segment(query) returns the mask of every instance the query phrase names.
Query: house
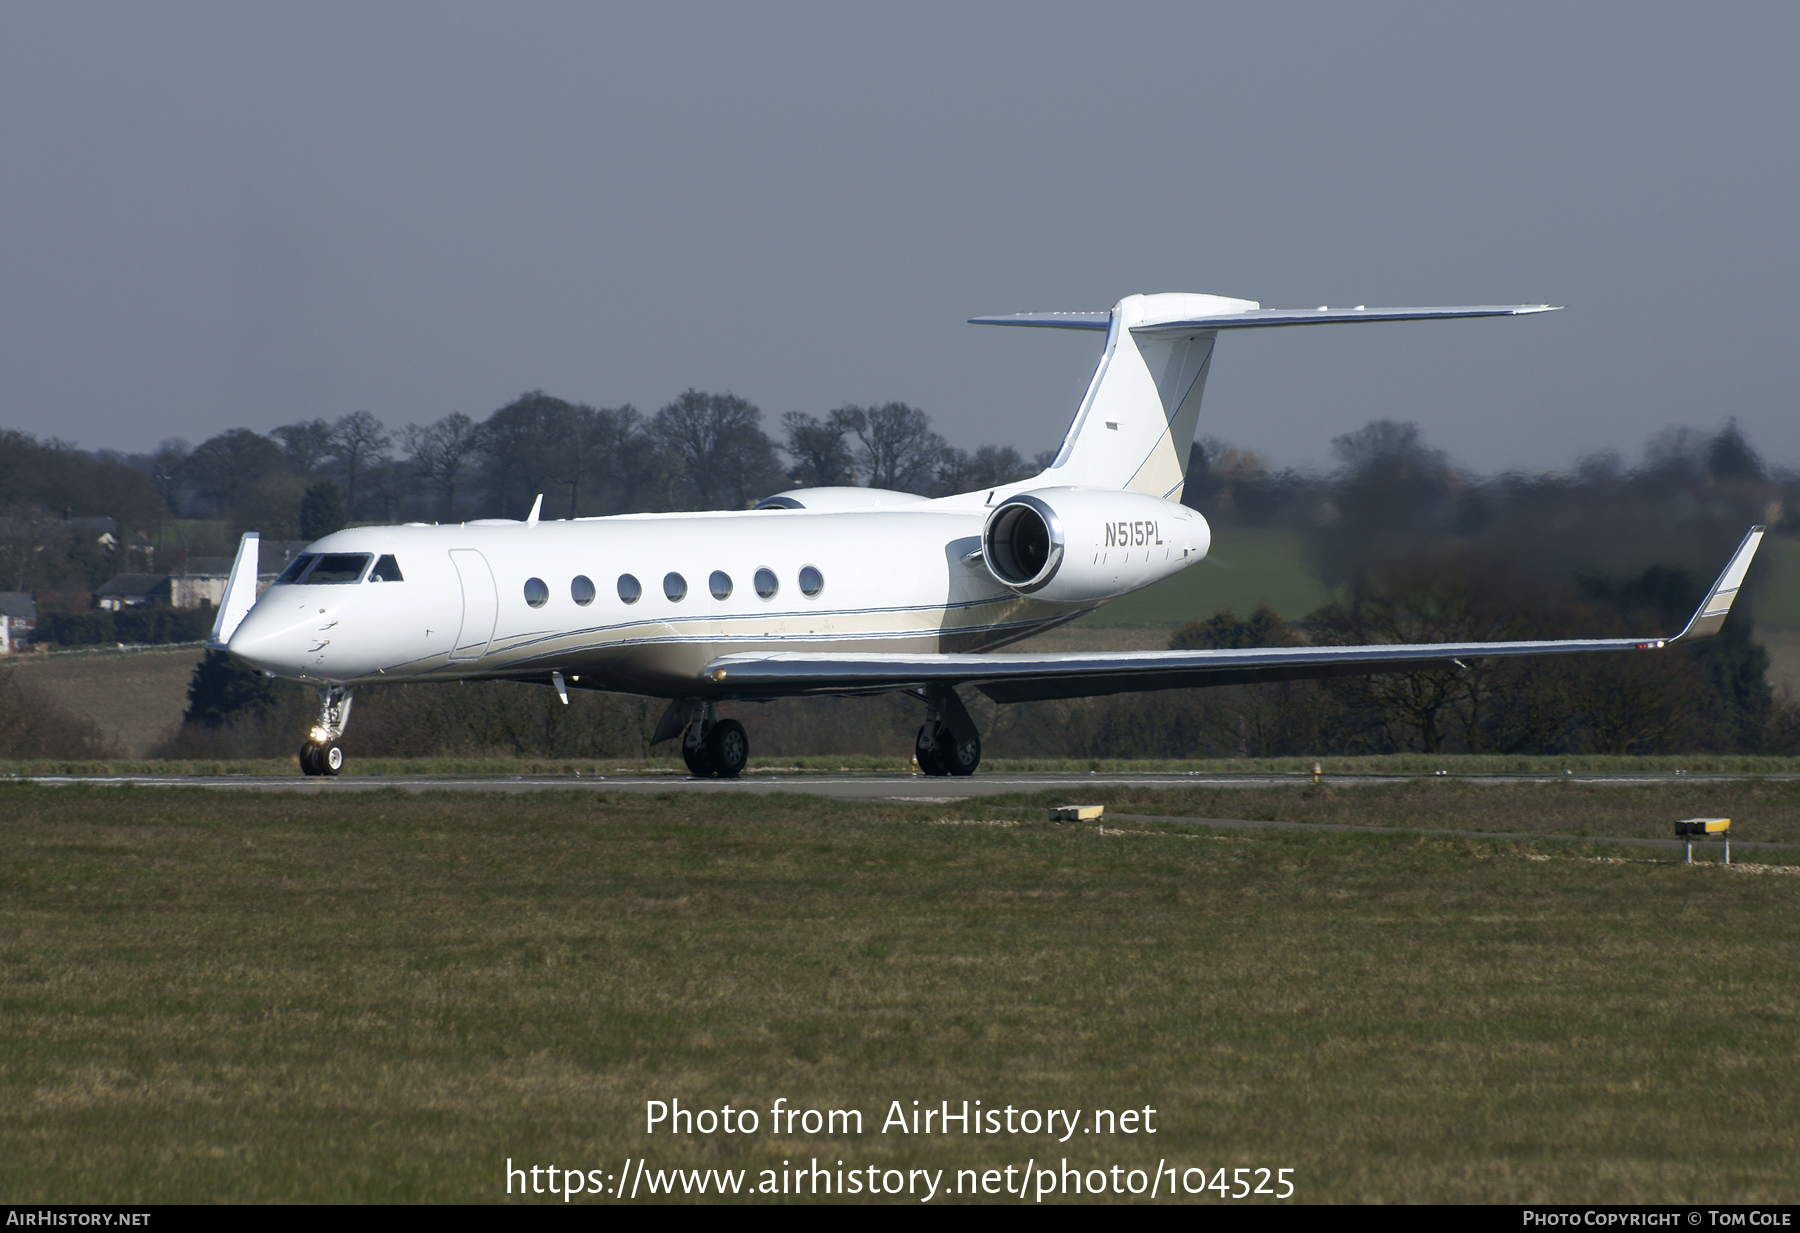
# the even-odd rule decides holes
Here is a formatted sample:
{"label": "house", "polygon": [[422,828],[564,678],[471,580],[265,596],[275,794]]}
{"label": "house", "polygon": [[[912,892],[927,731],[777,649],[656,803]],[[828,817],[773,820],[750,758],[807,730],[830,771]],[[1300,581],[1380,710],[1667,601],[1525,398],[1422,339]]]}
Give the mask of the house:
{"label": "house", "polygon": [[94,593],[95,606],[111,611],[168,601],[170,594],[170,576],[161,574],[124,574],[116,577],[105,584]]}
{"label": "house", "polygon": [[0,654],[9,654],[21,649],[33,639],[38,617],[36,603],[30,594],[21,592],[0,592]]}
{"label": "house", "polygon": [[233,557],[190,557],[169,576],[169,601],[171,606],[178,609],[212,608],[221,603],[233,563]]}

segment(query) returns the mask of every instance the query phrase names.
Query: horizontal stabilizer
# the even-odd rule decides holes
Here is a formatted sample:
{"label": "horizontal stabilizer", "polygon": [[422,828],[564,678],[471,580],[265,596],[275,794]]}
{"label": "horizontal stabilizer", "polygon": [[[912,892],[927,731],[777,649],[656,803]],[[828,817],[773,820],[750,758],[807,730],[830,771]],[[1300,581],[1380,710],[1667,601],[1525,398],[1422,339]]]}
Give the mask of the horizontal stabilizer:
{"label": "horizontal stabilizer", "polygon": [[[1328,324],[1341,324],[1527,315],[1556,310],[1556,306],[1543,304],[1402,308],[1305,309],[1297,310],[1254,309],[1201,315],[1172,320],[1151,320],[1131,327],[1136,334]],[[1110,326],[1110,312],[1064,312],[1023,314],[972,318],[970,323],[996,325],[1106,331]]]}
{"label": "horizontal stabilizer", "polygon": [[1110,311],[1094,312],[1059,312],[1024,314],[971,318],[968,323],[1008,326],[1104,331],[1109,330],[1111,315]]}

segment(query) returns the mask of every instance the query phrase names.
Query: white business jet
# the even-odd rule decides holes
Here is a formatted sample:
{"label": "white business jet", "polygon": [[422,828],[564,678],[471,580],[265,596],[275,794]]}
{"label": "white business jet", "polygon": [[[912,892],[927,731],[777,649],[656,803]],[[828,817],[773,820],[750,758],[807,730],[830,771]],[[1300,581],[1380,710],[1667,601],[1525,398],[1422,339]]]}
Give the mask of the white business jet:
{"label": "white business jet", "polygon": [[971,686],[1000,703],[1221,684],[1456,667],[1466,658],[1651,649],[1712,634],[1722,623],[1763,533],[1753,528],[1685,630],[1670,638],[1077,654],[982,654],[1080,616],[1199,562],[1211,544],[1206,519],[1179,503],[1206,375],[1221,330],[1534,314],[1550,305],[1284,311],[1208,294],[1127,296],[1109,311],[975,318],[976,323],[1104,332],[1106,348],[1054,462],[1033,479],[941,499],[865,488],[804,488],[769,497],[751,510],[540,520],[541,496],[527,519],[345,529],[315,542],[257,599],[257,535],[245,534],[209,644],[272,676],[298,680],[319,690],[320,715],[299,757],[306,774],[337,775],[345,764],[341,741],[357,688],[384,683],[499,679],[570,689],[617,691],[670,699],[652,743],[680,737],[687,766],[698,776],[738,776],[749,755],[744,726],[716,714],[720,701],[904,691],[925,704],[915,748],[920,768],[933,775],[971,775],[981,759],[980,736],[956,691]]}

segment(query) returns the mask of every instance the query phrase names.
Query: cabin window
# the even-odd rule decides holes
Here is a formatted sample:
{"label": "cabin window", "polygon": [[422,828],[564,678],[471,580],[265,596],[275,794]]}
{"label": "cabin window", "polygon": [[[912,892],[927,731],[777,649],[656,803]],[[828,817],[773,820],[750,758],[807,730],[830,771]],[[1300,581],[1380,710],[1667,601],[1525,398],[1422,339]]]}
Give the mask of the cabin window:
{"label": "cabin window", "polygon": [[383,555],[378,558],[375,566],[370,572],[368,582],[400,582],[404,580],[394,555]]}
{"label": "cabin window", "polygon": [[673,572],[666,574],[663,583],[663,589],[668,600],[673,603],[683,601],[687,592],[687,585],[683,576],[678,573]]}
{"label": "cabin window", "polygon": [[777,594],[779,587],[778,579],[773,571],[765,567],[757,570],[754,577],[754,586],[759,597],[765,600],[771,599]]}
{"label": "cabin window", "polygon": [[523,589],[525,600],[533,608],[540,608],[547,603],[549,596],[549,590],[546,583],[541,579],[534,577],[527,579]]}
{"label": "cabin window", "polygon": [[587,576],[576,576],[571,583],[571,597],[577,605],[585,606],[591,603],[596,595],[596,589],[594,583]]}
{"label": "cabin window", "polygon": [[803,594],[810,598],[816,597],[822,592],[824,585],[824,580],[820,571],[814,567],[809,565],[803,567],[799,573],[799,584]]}
{"label": "cabin window", "polygon": [[620,576],[617,585],[617,590],[620,600],[626,604],[635,604],[642,596],[642,586],[636,577],[628,573]]}
{"label": "cabin window", "polygon": [[359,581],[372,558],[370,554],[330,554],[320,556],[312,569],[304,578],[307,585],[332,584],[353,584]]}
{"label": "cabin window", "polygon": [[729,575],[722,571],[713,571],[709,578],[709,588],[714,600],[723,601],[729,598],[733,590],[733,584]]}
{"label": "cabin window", "polygon": [[297,583],[305,573],[318,558],[317,554],[301,554],[294,559],[276,580],[276,585]]}

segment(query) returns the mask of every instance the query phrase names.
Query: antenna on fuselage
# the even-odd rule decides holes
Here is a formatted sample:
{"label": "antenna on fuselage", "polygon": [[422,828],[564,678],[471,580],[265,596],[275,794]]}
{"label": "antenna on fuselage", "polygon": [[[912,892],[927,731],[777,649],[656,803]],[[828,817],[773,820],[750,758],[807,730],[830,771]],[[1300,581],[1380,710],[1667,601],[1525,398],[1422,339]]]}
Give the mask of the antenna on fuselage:
{"label": "antenna on fuselage", "polygon": [[526,520],[526,525],[536,525],[539,521],[540,514],[543,501],[543,494],[539,493],[536,498],[529,514]]}

